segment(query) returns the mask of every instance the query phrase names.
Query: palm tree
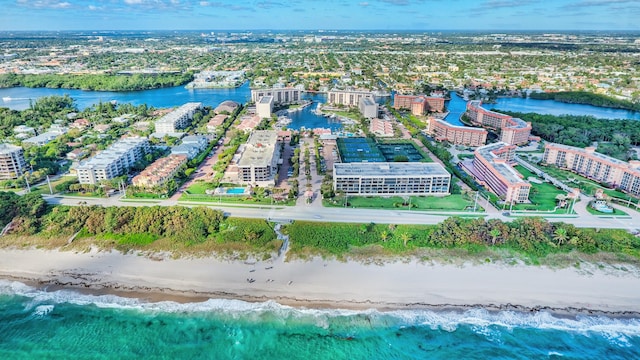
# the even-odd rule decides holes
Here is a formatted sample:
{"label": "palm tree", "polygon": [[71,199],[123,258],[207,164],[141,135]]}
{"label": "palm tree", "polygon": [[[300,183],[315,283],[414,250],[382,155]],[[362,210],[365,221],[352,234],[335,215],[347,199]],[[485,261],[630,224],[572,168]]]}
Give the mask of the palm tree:
{"label": "palm tree", "polygon": [[491,241],[492,245],[495,245],[497,237],[498,237],[501,235],[501,231],[499,229],[495,228],[492,228],[489,233],[492,237]]}
{"label": "palm tree", "polygon": [[402,240],[405,247],[407,246],[408,241],[412,240],[411,239],[411,235],[406,232],[405,232],[401,234],[400,237]]}
{"label": "palm tree", "polygon": [[383,242],[386,242],[389,236],[389,233],[385,230],[383,230],[380,235]]}
{"label": "palm tree", "polygon": [[553,238],[557,243],[558,245],[562,245],[563,243],[567,241],[568,237],[567,230],[564,228],[558,228],[554,231]]}

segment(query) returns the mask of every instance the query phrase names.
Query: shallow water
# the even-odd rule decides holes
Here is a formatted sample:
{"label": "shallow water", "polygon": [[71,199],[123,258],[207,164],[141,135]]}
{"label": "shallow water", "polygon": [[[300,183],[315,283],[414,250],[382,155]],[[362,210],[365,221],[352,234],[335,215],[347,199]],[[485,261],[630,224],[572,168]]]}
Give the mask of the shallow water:
{"label": "shallow water", "polygon": [[387,312],[291,308],[274,302],[250,303],[237,300],[212,299],[204,302],[181,304],[173,302],[148,303],[141,300],[110,295],[94,296],[67,290],[47,292],[16,282],[0,281],[0,358],[89,358],[112,359],[143,358],[234,359],[473,359],[631,359],[640,357],[640,320],[585,316],[562,318],[546,313],[491,312],[483,309],[460,311],[403,310]]}

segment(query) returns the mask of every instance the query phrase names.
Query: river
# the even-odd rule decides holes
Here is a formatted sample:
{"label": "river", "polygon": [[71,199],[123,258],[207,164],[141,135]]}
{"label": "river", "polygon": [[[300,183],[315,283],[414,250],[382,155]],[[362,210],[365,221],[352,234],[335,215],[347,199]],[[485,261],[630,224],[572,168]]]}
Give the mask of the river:
{"label": "river", "polygon": [[[560,115],[568,114],[573,115],[589,115],[597,118],[612,119],[627,119],[640,120],[640,112],[635,112],[626,110],[607,108],[581,104],[572,104],[564,103],[552,100],[543,100],[505,97],[497,99],[496,104],[486,104],[484,107],[488,109],[495,109],[518,112],[529,113],[533,112],[541,114]],[[447,108],[450,112],[446,119],[449,123],[460,125],[459,118],[466,108],[466,102],[454,92],[451,92],[451,100],[446,104]]]}
{"label": "river", "polygon": [[[176,107],[188,102],[201,102],[206,106],[214,107],[225,100],[232,100],[237,102],[244,103],[250,100],[250,93],[249,82],[245,82],[241,87],[229,89],[186,89],[182,86],[158,89],[127,92],[113,92],[19,87],[0,89],[0,107],[6,107],[16,110],[22,110],[28,108],[31,102],[40,97],[55,95],[61,96],[67,94],[75,100],[77,107],[81,110],[101,101],[106,102],[114,100],[120,103],[130,103],[136,105],[146,104],[158,108]],[[519,112],[532,112],[556,115],[566,114],[577,115],[590,115],[598,118],[615,119],[629,119],[640,120],[640,112],[635,112],[618,109],[604,108],[588,105],[563,103],[551,100],[541,100],[517,98],[498,98],[496,104],[487,104],[486,107]],[[327,97],[323,94],[314,94],[306,93],[304,98],[313,100],[314,104],[300,111],[291,114],[292,122],[288,127],[292,129],[324,127],[336,130],[340,128],[341,124],[313,113],[319,102],[325,102]],[[450,123],[460,125],[459,118],[466,108],[466,102],[455,93],[451,93],[451,99],[446,105],[450,113],[446,119]],[[378,99],[379,104],[387,99]]]}

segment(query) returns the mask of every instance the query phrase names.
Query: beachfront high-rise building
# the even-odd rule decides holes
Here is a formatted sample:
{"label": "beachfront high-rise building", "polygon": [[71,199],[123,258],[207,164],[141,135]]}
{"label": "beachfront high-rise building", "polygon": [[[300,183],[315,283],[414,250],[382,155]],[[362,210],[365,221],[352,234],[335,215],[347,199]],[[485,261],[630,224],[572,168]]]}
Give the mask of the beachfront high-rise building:
{"label": "beachfront high-rise building", "polygon": [[474,160],[461,162],[462,168],[475,178],[481,184],[497,195],[507,203],[524,203],[529,202],[528,198],[531,186],[513,167],[515,164],[515,151],[517,147],[503,142],[500,142],[480,147],[474,151]]}
{"label": "beachfront high-rise building", "polygon": [[478,125],[484,127],[496,130],[500,130],[500,140],[503,142],[516,145],[520,145],[528,143],[531,131],[531,123],[523,121],[522,119],[512,117],[507,115],[484,109],[480,100],[468,101],[466,114],[474,125]]}
{"label": "beachfront high-rise building", "polygon": [[484,145],[486,142],[488,131],[482,128],[459,126],[453,125],[443,120],[431,117],[429,119],[429,124],[428,133],[434,137],[438,141],[447,141],[453,144],[469,146],[475,147]]}
{"label": "beachfront high-rise building", "polygon": [[270,118],[272,114],[274,102],[273,96],[262,96],[264,97],[260,98],[256,104],[256,113],[261,119],[264,118]]}
{"label": "beachfront high-rise building", "polygon": [[240,159],[237,163],[238,173],[238,181],[247,184],[258,184],[273,183],[275,178],[280,160],[280,146],[278,142],[278,135],[277,131],[269,130],[259,130],[252,132],[246,144],[243,145]]}
{"label": "beachfront high-rise building", "polygon": [[23,174],[26,164],[24,157],[24,153],[21,147],[9,144],[0,143],[0,180],[5,180],[16,179]]}
{"label": "beachfront high-rise building", "polygon": [[564,169],[567,169],[586,177],[594,180],[620,189],[635,196],[640,196],[640,161],[633,161],[625,162],[596,152],[594,147],[580,148],[552,143],[545,144],[545,150],[542,161],[547,164],[554,165]]}
{"label": "beachfront high-rise building", "polygon": [[362,97],[359,101],[359,109],[363,116],[368,119],[378,118],[378,105],[373,98],[366,97]]}
{"label": "beachfront high-rise building", "polygon": [[442,165],[435,163],[407,162],[379,163],[335,163],[333,171],[333,187],[335,191],[351,195],[372,196],[399,195],[448,195],[451,180],[451,176]]}
{"label": "beachfront high-rise building", "polygon": [[404,95],[396,94],[394,97],[394,109],[404,109],[411,110],[413,115],[420,116],[428,112],[444,112],[445,97],[436,97],[432,96],[430,97],[423,95]]}
{"label": "beachfront high-rise building", "polygon": [[96,184],[102,180],[108,180],[124,174],[138,161],[142,160],[144,156],[148,153],[150,148],[147,138],[135,137],[121,139],[110,146],[110,147],[84,162],[81,163],[76,169],[80,184]]}
{"label": "beachfront high-rise building", "polygon": [[251,96],[252,102],[257,104],[262,97],[267,96],[272,96],[274,105],[285,105],[298,102],[301,100],[302,90],[295,88],[289,87],[284,88],[256,89],[251,89]]}
{"label": "beachfront high-rise building", "polygon": [[180,130],[185,128],[190,125],[194,115],[198,110],[202,109],[202,103],[198,102],[190,102],[192,103],[187,103],[181,106],[177,109],[157,120],[155,124],[155,129],[156,133],[165,134],[169,134],[177,132]]}
{"label": "beachfront high-rise building", "polygon": [[343,105],[349,107],[358,107],[362,98],[369,98],[374,99],[373,93],[369,91],[343,90],[330,90],[327,95],[327,103],[333,105]]}

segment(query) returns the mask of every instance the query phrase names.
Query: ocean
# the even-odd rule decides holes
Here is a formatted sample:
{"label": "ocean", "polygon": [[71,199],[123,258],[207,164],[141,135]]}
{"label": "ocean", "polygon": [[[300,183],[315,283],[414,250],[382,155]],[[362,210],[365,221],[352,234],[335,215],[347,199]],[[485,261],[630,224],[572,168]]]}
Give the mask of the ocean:
{"label": "ocean", "polygon": [[0,280],[0,359],[130,359],[134,358],[165,359],[636,359],[640,358],[640,319],[623,319],[595,316],[558,317],[546,312],[524,313],[509,311],[489,311],[479,308],[462,311],[403,310],[389,311],[365,310],[307,309],[284,306],[272,301],[253,303],[236,300],[212,299],[197,303],[151,302],[111,295],[89,295],[70,290],[45,291],[17,282]]}

